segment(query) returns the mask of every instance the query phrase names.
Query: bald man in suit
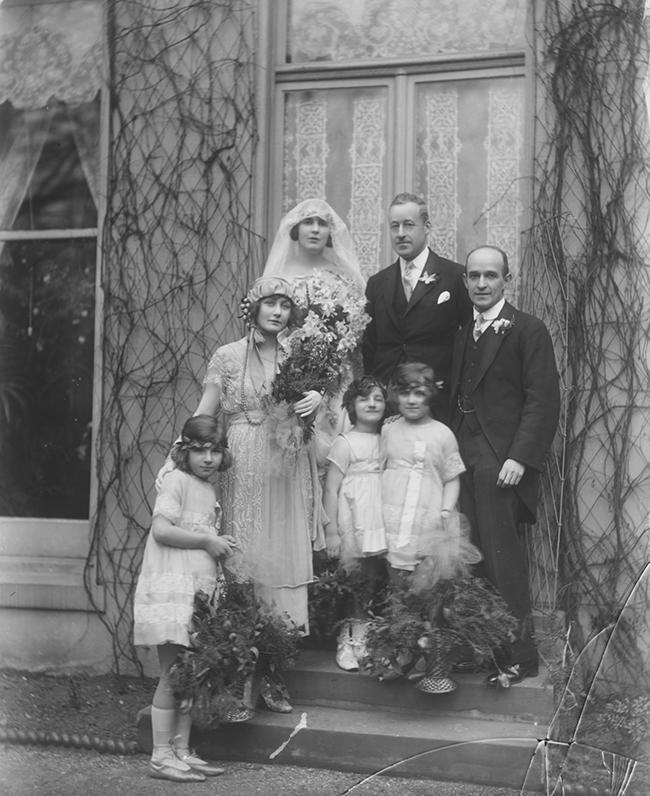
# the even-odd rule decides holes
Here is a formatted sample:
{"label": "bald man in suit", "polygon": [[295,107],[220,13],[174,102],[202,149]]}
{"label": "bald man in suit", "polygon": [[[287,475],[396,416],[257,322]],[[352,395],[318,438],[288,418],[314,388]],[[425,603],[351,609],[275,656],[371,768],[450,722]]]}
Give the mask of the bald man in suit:
{"label": "bald man in suit", "polygon": [[451,427],[457,437],[466,472],[461,475],[460,509],[470,522],[473,541],[485,556],[476,573],[485,577],[497,588],[511,612],[519,621],[518,632],[509,657],[499,662],[498,668],[487,676],[489,685],[510,685],[537,674],[538,663],[524,550],[519,535],[519,523],[535,523],[539,477],[557,429],[560,407],[559,382],[552,341],[542,321],[513,307],[504,298],[504,288],[511,278],[506,253],[496,247],[481,246],[468,255],[465,276],[468,293],[474,307],[474,321],[467,324],[455,337],[451,378]]}

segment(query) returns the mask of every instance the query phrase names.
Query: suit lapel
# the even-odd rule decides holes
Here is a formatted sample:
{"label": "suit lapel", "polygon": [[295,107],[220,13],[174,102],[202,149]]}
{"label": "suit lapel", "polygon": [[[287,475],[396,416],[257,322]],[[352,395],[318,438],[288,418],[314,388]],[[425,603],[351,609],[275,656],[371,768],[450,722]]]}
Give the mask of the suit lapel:
{"label": "suit lapel", "polygon": [[[439,288],[439,279],[426,285],[424,281],[418,280],[406,310],[406,314],[426,295],[433,289]],[[430,248],[428,258],[420,278],[421,280],[438,272],[437,265],[437,256]]]}
{"label": "suit lapel", "polygon": [[452,369],[450,379],[450,386],[452,395],[459,390],[460,382],[461,370],[463,363],[463,359],[470,333],[473,326],[473,321],[469,321],[456,335],[454,339],[454,348],[452,360]]}
{"label": "suit lapel", "polygon": [[[507,333],[496,332],[491,324],[483,333],[482,337],[487,336],[484,340],[480,363],[478,369],[475,379],[474,390],[480,382],[495,358],[499,349],[503,342]],[[511,321],[514,317],[513,308],[506,302],[498,318],[506,318]],[[470,322],[469,326],[473,326]]]}
{"label": "suit lapel", "polygon": [[384,274],[382,289],[388,314],[395,326],[399,328],[399,321],[394,308],[394,293],[397,276],[396,271],[399,271],[399,260],[380,273]]}

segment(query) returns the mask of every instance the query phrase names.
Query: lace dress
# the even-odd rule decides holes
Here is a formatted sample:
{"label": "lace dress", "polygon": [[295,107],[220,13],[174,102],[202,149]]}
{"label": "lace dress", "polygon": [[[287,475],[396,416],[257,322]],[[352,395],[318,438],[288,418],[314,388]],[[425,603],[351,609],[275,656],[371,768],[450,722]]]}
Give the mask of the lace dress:
{"label": "lace dress", "polygon": [[[147,646],[173,643],[190,647],[189,625],[193,612],[195,592],[202,590],[211,595],[217,584],[217,563],[204,549],[187,549],[158,543],[150,531],[146,543],[143,560],[134,598],[134,644]],[[154,506],[153,516],[160,515],[169,519],[173,524],[186,530],[217,535],[216,514],[217,505],[214,489],[209,483],[179,470],[174,470],[165,477]]]}
{"label": "lace dress", "polygon": [[336,465],[344,475],[339,492],[338,509],[338,528],[341,539],[341,560],[344,565],[353,563],[357,559],[386,552],[386,541],[381,506],[381,475],[379,435],[350,431],[338,436],[327,459]]}
{"label": "lace dress", "polygon": [[474,547],[456,534],[452,539],[446,534],[440,516],[443,487],[445,483],[465,471],[454,434],[447,426],[432,419],[424,425],[408,424],[402,417],[383,427],[381,437],[381,454],[385,467],[382,476],[382,507],[388,547],[387,560],[395,568],[410,570],[427,555],[439,555],[449,561],[453,572],[454,558],[465,557],[465,544],[473,551]]}
{"label": "lace dress", "polygon": [[272,419],[269,412],[270,377],[262,384],[254,385],[249,368],[245,368],[248,339],[244,339],[219,348],[210,361],[204,382],[219,384],[221,391],[221,409],[227,425],[227,434],[233,465],[221,475],[224,531],[234,536],[242,553],[229,559],[228,566],[238,578],[255,582],[257,594],[270,604],[274,602],[279,611],[286,612],[296,625],[308,632],[307,585],[313,578],[311,525],[313,500],[312,479],[307,453],[304,447],[288,460],[282,458],[274,442]]}

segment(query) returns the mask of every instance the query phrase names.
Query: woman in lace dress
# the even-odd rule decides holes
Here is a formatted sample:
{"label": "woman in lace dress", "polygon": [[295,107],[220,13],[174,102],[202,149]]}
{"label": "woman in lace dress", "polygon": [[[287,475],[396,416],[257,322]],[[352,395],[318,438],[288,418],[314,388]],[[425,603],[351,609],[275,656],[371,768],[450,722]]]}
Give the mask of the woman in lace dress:
{"label": "woman in lace dress", "polygon": [[286,329],[294,315],[291,285],[282,278],[262,278],[253,284],[248,294],[250,333],[240,340],[219,348],[210,361],[204,381],[204,392],[196,413],[214,414],[220,410],[226,424],[229,447],[234,463],[221,479],[224,510],[224,527],[237,541],[240,552],[233,560],[232,567],[239,578],[254,581],[258,595],[290,617],[303,632],[308,632],[307,585],[312,579],[312,540],[311,535],[313,504],[309,464],[306,449],[298,450],[292,458],[280,461],[273,445],[272,423],[269,411],[271,385],[282,355],[277,333]]}

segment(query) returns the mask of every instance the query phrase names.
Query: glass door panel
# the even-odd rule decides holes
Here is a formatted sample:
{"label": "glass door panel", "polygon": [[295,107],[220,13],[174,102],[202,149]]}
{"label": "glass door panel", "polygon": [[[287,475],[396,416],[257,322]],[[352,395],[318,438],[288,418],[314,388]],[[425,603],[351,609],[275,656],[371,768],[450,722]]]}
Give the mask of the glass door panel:
{"label": "glass door panel", "polygon": [[[282,154],[274,162],[272,213],[270,239],[282,215],[303,198],[324,197],[349,225],[365,277],[388,265],[394,259],[385,222],[388,205],[396,192],[409,191],[423,196],[428,202],[432,226],[430,245],[440,254],[462,263],[470,249],[487,242],[506,250],[516,278],[520,249],[520,236],[528,191],[524,141],[524,75],[474,74],[469,78],[457,73],[444,80],[441,75],[397,75],[378,81],[362,80],[355,87],[341,81],[279,86],[277,133]],[[509,296],[516,295],[517,278],[510,283]]]}
{"label": "glass door panel", "polygon": [[469,251],[479,244],[488,243],[504,248],[516,269],[520,252],[520,232],[525,204],[524,117],[523,77],[492,77],[488,78],[444,81],[418,80],[414,87],[415,142],[413,167],[415,192],[428,199],[432,225],[431,246],[441,254],[462,262]]}
{"label": "glass door panel", "polygon": [[[382,244],[385,204],[389,187],[388,154],[392,137],[390,125],[394,115],[390,112],[391,94],[387,85],[342,86],[340,82],[336,87],[310,88],[281,88],[283,114],[282,123],[282,160],[276,166],[274,189],[277,196],[277,186],[282,185],[282,215],[303,199],[315,197],[326,199],[349,226],[363,272],[367,277],[384,263],[385,252]],[[276,230],[281,214],[274,212],[270,229]]]}

